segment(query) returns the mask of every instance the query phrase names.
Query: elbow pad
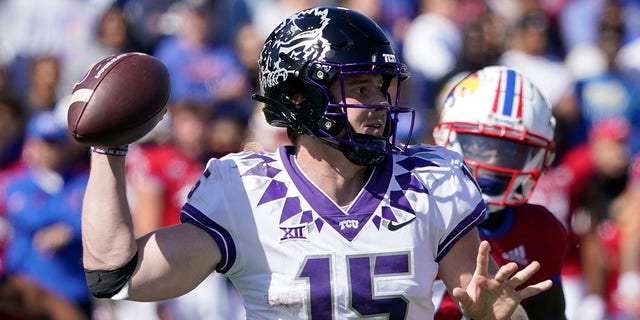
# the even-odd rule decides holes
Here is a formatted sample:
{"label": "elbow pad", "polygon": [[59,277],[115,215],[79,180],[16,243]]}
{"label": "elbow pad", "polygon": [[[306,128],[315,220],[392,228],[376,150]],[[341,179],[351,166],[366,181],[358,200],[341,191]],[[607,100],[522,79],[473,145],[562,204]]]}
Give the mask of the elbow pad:
{"label": "elbow pad", "polygon": [[137,265],[138,255],[137,252],[126,264],[113,270],[84,270],[87,283],[89,290],[94,297],[99,298],[111,298],[122,290],[127,284]]}

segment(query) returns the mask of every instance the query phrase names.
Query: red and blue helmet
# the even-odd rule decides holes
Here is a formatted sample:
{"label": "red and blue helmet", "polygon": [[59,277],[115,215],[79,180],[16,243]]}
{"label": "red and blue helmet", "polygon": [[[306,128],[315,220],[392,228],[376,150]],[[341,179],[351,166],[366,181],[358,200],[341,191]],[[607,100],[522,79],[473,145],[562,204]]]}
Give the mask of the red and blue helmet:
{"label": "red and blue helmet", "polygon": [[549,102],[532,82],[516,70],[500,66],[491,66],[472,73],[457,83],[450,91],[442,106],[441,117],[434,131],[434,139],[436,143],[462,154],[477,180],[488,203],[495,208],[521,204],[527,201],[539,177],[551,164],[554,158],[554,139],[555,122]]}

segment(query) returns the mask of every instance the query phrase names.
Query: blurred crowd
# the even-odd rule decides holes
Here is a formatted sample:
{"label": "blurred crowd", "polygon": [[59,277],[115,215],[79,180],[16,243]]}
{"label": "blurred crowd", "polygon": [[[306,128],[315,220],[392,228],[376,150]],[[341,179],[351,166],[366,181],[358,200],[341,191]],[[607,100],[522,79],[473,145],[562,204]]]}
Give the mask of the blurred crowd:
{"label": "blurred crowd", "polygon": [[640,319],[640,301],[625,301],[625,297],[640,296],[640,37],[640,0],[197,0],[0,0],[0,252],[0,319],[242,319],[241,300],[222,277],[214,275],[193,292],[172,302],[146,303],[94,300],[87,291],[81,263],[80,220],[83,188],[87,179],[88,151],[66,135],[66,105],[75,81],[80,80],[91,64],[117,52],[137,51],[153,55],[165,63],[171,76],[171,94],[165,119],[147,136],[130,147],[128,170],[130,199],[136,232],[140,235],[158,227],[178,223],[180,206],[209,159],[248,148],[271,151],[288,141],[284,130],[266,125],[259,105],[250,98],[257,90],[257,58],[267,32],[292,13],[316,5],[338,5],[361,11],[378,22],[393,40],[399,57],[413,73],[404,89],[404,104],[415,107],[418,115],[412,143],[432,143],[432,129],[450,87],[471,72],[489,65],[505,65],[520,71],[534,82],[551,102],[556,120],[556,159],[553,167],[540,179],[532,201],[545,205],[564,223],[571,237],[563,275],[568,319]]}

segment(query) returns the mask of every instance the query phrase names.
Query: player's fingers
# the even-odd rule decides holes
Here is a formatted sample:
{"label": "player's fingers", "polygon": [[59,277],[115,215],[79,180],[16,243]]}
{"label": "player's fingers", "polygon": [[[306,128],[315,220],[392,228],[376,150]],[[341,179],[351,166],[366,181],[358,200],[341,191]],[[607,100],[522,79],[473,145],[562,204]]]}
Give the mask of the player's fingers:
{"label": "player's fingers", "polygon": [[512,288],[515,288],[519,286],[529,279],[529,278],[541,268],[541,267],[539,263],[540,262],[534,261],[511,277],[509,281]]}
{"label": "player's fingers", "polygon": [[453,289],[452,292],[453,296],[457,302],[458,306],[461,310],[467,310],[472,306],[473,302],[471,298],[465,290],[459,287]]}
{"label": "player's fingers", "polygon": [[488,257],[490,247],[489,243],[485,240],[480,243],[478,250],[477,258],[476,263],[476,267],[475,274],[477,274],[485,276],[487,275],[488,265],[489,258]]}
{"label": "player's fingers", "polygon": [[[511,276],[517,271],[518,267],[516,263],[512,262],[510,262],[500,267],[494,278],[496,280],[501,283],[508,281]],[[516,284],[514,287],[517,286]]]}
{"label": "player's fingers", "polygon": [[553,283],[551,280],[546,280],[533,285],[531,285],[519,291],[518,292],[521,300],[523,300],[530,297],[540,293],[549,289],[552,287]]}

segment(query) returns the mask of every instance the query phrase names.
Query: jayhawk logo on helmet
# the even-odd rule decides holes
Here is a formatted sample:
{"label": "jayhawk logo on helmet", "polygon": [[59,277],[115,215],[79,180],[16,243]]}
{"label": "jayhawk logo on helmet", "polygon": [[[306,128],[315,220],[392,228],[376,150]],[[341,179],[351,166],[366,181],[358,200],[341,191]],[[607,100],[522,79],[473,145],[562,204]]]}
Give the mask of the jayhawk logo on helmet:
{"label": "jayhawk logo on helmet", "polygon": [[479,82],[478,76],[477,72],[472,74],[465,78],[454,87],[450,92],[450,96],[466,96],[473,93],[478,88]]}

